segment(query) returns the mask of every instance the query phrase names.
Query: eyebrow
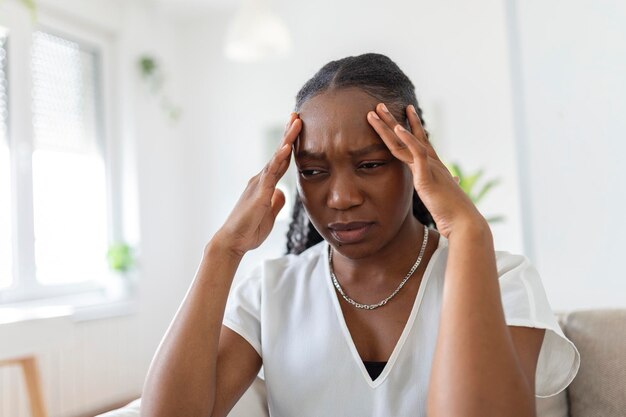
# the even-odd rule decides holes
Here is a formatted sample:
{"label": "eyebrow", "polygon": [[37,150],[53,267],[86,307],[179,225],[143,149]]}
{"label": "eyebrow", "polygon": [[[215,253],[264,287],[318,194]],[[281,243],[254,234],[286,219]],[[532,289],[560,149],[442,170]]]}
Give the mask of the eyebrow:
{"label": "eyebrow", "polygon": [[[348,151],[348,154],[353,157],[360,157],[368,154],[373,152],[382,150],[389,151],[387,147],[384,143],[376,143],[360,149]],[[296,153],[296,158],[324,159],[325,153],[313,152],[306,150],[301,150]]]}

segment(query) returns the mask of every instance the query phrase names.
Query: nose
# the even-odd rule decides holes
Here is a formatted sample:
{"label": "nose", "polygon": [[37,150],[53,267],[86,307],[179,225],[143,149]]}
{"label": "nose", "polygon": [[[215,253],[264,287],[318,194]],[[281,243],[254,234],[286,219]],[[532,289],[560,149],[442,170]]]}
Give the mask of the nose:
{"label": "nose", "polygon": [[363,194],[359,187],[356,179],[349,175],[334,175],[330,181],[327,198],[327,206],[330,208],[340,210],[346,210],[359,205],[363,203]]}

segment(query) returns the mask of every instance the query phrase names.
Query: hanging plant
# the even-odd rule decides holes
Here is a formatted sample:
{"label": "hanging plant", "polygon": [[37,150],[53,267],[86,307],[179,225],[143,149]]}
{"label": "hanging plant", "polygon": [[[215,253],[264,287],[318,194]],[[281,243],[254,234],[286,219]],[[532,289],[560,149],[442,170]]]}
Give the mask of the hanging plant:
{"label": "hanging plant", "polygon": [[176,121],[180,118],[182,111],[180,106],[174,104],[165,92],[165,76],[157,60],[153,56],[145,55],[139,58],[138,62],[138,66],[141,78],[147,86],[149,90],[154,96],[158,98],[161,107],[172,121]]}

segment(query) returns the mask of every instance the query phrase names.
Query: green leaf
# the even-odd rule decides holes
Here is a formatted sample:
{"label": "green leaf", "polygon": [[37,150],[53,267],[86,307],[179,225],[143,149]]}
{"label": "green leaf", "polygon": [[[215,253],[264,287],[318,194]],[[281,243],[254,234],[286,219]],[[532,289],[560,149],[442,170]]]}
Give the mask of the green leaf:
{"label": "green leaf", "polygon": [[115,243],[110,245],[107,254],[107,258],[110,268],[115,271],[122,272],[126,272],[133,266],[134,262],[134,258],[132,248],[128,244],[124,243]]}
{"label": "green leaf", "polygon": [[462,180],[464,179],[464,175],[462,170],[459,164],[455,163],[452,163],[452,166],[451,164],[454,174],[452,175],[457,176]]}
{"label": "green leaf", "polygon": [[505,219],[505,217],[501,215],[496,215],[498,216],[493,216],[487,217],[485,218],[488,223],[496,223],[503,222]]}
{"label": "green leaf", "polygon": [[496,185],[499,184],[500,180],[499,179],[495,179],[486,183],[478,194],[473,200],[474,204],[476,204],[481,201],[488,191]]}
{"label": "green leaf", "polygon": [[139,65],[141,74],[145,77],[149,77],[155,73],[157,66],[156,60],[152,57],[148,56],[142,56],[139,61]]}
{"label": "green leaf", "polygon": [[471,195],[472,190],[478,179],[483,175],[484,171],[481,169],[476,173],[472,175],[467,177],[464,182],[464,189],[468,195]]}

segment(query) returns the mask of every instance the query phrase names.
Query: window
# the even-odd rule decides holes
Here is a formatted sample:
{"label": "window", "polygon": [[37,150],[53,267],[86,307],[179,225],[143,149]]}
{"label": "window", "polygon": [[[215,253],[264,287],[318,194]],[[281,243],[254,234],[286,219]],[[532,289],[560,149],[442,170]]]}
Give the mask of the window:
{"label": "window", "polygon": [[11,239],[12,235],[11,224],[11,206],[10,157],[8,144],[7,125],[7,119],[8,111],[6,68],[7,58],[7,37],[6,30],[0,29],[0,290],[8,287],[13,283],[12,268],[12,244]]}
{"label": "window", "polygon": [[37,281],[44,285],[51,285],[91,281],[95,272],[106,271],[105,258],[107,243],[107,209],[106,176],[99,131],[98,108],[99,93],[97,83],[98,57],[94,51],[86,50],[77,43],[42,31],[38,31],[33,34],[32,53],[34,150],[32,158],[33,200],[35,251],[35,270]]}
{"label": "window", "polygon": [[106,254],[109,243],[120,238],[119,228],[115,227],[119,214],[112,210],[120,205],[108,153],[111,149],[107,133],[113,130],[105,113],[105,84],[109,77],[112,43],[106,36],[76,27],[65,22],[39,16],[35,27],[15,27],[0,18],[0,23],[7,26],[0,34],[0,304],[55,298],[90,293],[85,299],[97,300],[97,294],[105,295],[111,280],[120,280],[108,271]]}

